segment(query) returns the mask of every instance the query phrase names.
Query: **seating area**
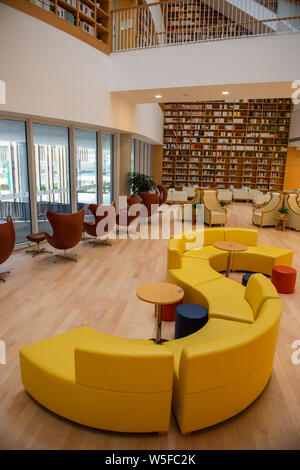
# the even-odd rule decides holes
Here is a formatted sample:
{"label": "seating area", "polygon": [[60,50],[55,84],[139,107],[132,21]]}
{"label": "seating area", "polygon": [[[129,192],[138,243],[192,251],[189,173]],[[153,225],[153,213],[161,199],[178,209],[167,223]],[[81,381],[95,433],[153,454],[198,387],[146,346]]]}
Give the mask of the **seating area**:
{"label": "seating area", "polygon": [[0,0],[0,178],[0,450],[75,451],[97,451],[98,464],[140,469],[149,464],[203,466],[203,457],[231,458],[227,450],[295,450],[300,448],[300,334],[299,305],[300,237],[300,64],[299,60],[300,0],[211,1],[163,0],[154,3],[141,0]]}
{"label": "seating area", "polygon": [[[120,338],[104,334],[85,327],[22,348],[20,352],[20,365],[24,387],[35,400],[56,413],[81,424],[102,429],[125,432],[167,432],[169,427],[173,387],[173,408],[180,430],[184,434],[216,424],[236,414],[253,402],[266,386],[271,374],[282,308],[276,288],[264,274],[270,275],[273,267],[279,265],[292,266],[293,250],[257,245],[257,230],[233,228],[211,228],[200,231],[185,233],[170,240],[168,248],[168,260],[167,281],[181,287],[184,292],[184,304],[176,308],[183,309],[185,304],[191,303],[203,306],[208,312],[208,320],[198,324],[199,331],[192,334],[176,334],[184,337],[156,345],[151,341]],[[223,240],[233,242],[240,241],[248,245],[247,252],[233,254],[232,269],[247,270],[258,272],[250,277],[246,287],[235,281],[224,277],[220,272],[225,270],[227,254],[213,247],[214,242]],[[135,380],[130,373],[138,368],[140,372]],[[93,372],[98,368],[102,370],[101,376]],[[183,327],[176,324],[179,332]]]}

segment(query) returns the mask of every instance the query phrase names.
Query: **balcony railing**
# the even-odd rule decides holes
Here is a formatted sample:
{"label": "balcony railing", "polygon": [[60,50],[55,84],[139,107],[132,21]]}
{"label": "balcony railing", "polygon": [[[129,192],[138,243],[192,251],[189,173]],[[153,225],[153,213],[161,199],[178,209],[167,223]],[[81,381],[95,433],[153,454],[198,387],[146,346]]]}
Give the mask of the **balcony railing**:
{"label": "balcony railing", "polygon": [[112,10],[113,24],[113,51],[119,51],[198,42],[238,38],[248,36],[256,36],[300,32],[300,2],[296,0],[173,0],[164,0],[159,2],[144,4],[135,7]]}

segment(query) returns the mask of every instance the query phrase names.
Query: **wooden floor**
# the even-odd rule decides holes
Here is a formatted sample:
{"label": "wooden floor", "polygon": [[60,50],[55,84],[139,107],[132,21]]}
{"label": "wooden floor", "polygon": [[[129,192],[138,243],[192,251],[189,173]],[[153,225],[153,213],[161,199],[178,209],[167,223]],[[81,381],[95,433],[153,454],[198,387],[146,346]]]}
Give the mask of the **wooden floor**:
{"label": "wooden floor", "polygon": [[[61,261],[54,264],[52,255],[43,255],[33,258],[22,251],[13,255],[1,268],[12,270],[5,283],[0,283],[0,339],[5,341],[7,346],[7,365],[0,365],[0,449],[213,449],[300,449],[300,365],[293,365],[291,358],[293,341],[300,338],[300,273],[298,278],[297,293],[281,296],[284,305],[279,338],[272,377],[264,393],[246,410],[232,419],[213,427],[185,436],[181,435],[173,415],[168,435],[121,434],[90,429],[65,420],[42,408],[27,395],[21,384],[18,357],[18,351],[21,346],[85,325],[110,334],[134,338],[148,338],[154,336],[155,326],[152,306],[137,299],[135,293],[136,287],[144,282],[165,279],[167,240],[113,240],[113,246],[93,248],[82,243],[77,247],[78,263]],[[270,228],[259,230],[259,243],[294,249],[294,267],[300,272],[300,233],[289,230],[285,233]],[[229,208],[229,226],[251,227],[251,204],[233,203]],[[163,322],[163,336],[169,339],[173,338],[174,323]],[[233,273],[232,277],[240,281],[241,273]]]}

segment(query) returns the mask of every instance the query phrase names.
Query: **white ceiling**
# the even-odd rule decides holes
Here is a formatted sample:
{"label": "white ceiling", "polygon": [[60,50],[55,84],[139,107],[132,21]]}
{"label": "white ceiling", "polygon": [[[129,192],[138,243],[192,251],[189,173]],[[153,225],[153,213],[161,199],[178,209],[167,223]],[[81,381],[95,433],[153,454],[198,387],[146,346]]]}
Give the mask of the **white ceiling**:
{"label": "white ceiling", "polygon": [[[117,95],[129,100],[137,104],[152,103],[181,102],[216,100],[222,100],[264,98],[289,98],[294,90],[291,86],[291,81],[284,82],[272,82],[226,85],[198,86],[169,88],[162,88],[139,90],[133,90],[112,92],[113,95]],[[229,91],[229,95],[223,95],[221,91]],[[155,95],[162,95],[160,99],[155,98]]]}

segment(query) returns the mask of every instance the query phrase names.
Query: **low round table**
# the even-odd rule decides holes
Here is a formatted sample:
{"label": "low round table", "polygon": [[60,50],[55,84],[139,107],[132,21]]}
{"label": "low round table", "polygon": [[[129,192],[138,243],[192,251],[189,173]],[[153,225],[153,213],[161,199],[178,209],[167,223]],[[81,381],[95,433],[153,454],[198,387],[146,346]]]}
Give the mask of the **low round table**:
{"label": "low round table", "polygon": [[157,325],[155,343],[157,344],[161,344],[161,334],[162,312],[162,305],[166,305],[176,303],[183,299],[184,295],[183,289],[177,285],[165,282],[152,282],[141,285],[137,288],[136,293],[137,297],[143,301],[157,305]]}
{"label": "low round table", "polygon": [[213,243],[213,246],[224,251],[228,251],[227,265],[226,272],[226,277],[229,277],[230,273],[232,256],[232,252],[240,252],[248,250],[248,246],[241,243],[228,241],[219,241]]}

